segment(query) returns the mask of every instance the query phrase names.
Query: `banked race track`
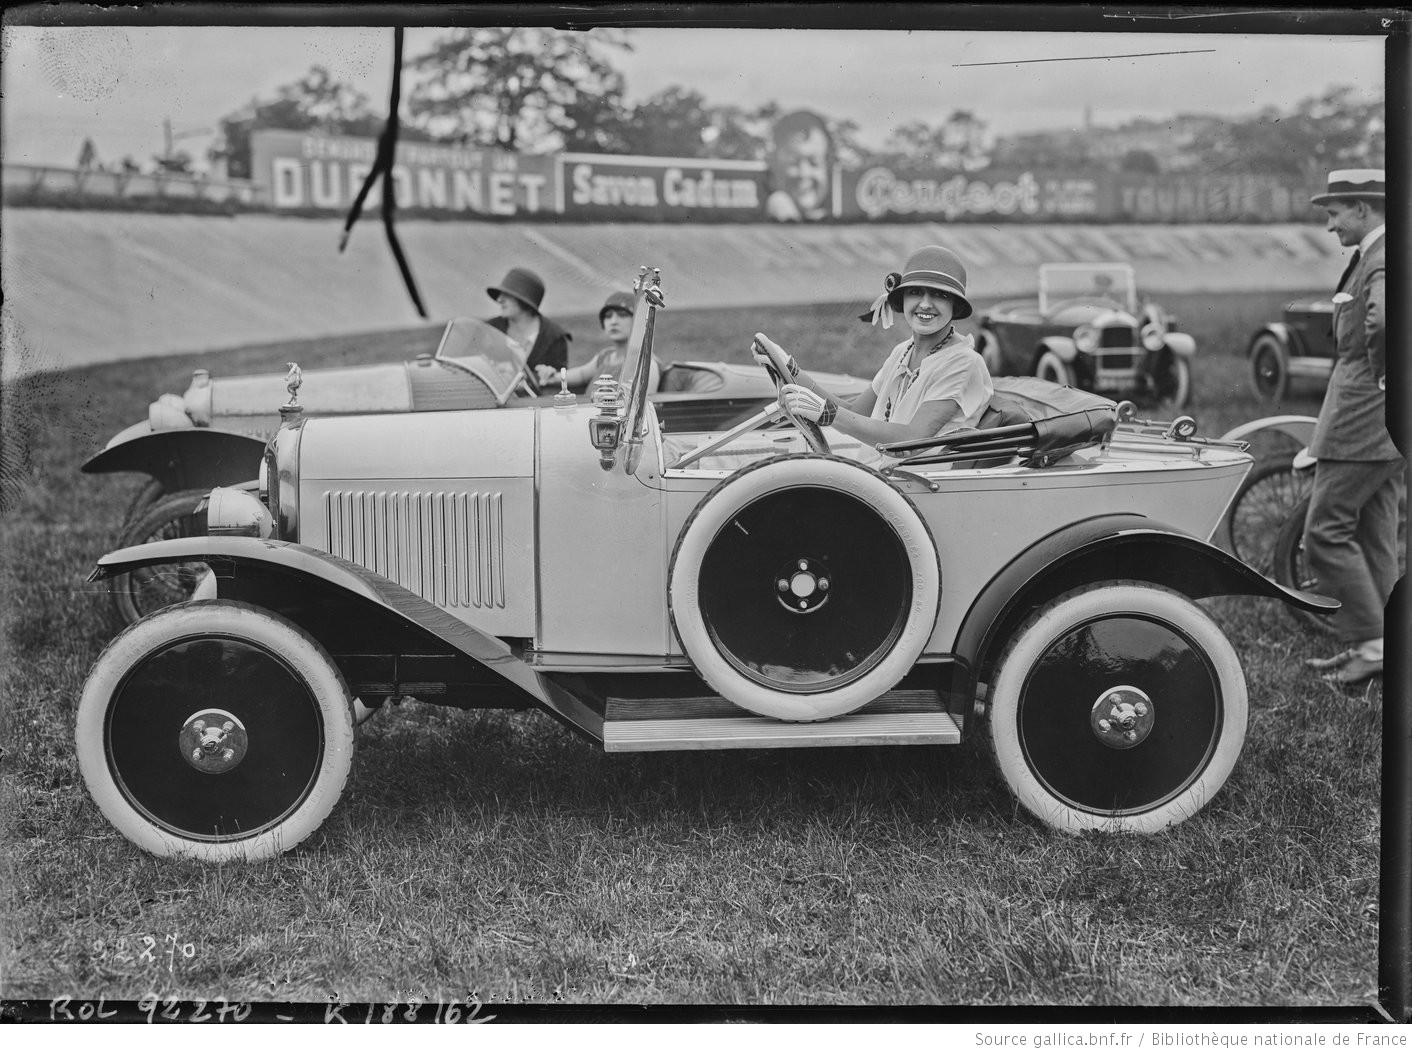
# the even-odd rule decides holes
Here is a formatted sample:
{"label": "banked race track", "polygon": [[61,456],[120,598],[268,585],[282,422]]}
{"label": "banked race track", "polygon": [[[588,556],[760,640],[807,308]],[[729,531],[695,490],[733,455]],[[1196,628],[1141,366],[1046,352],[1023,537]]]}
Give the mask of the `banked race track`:
{"label": "banked race track", "polygon": [[[820,303],[870,303],[882,279],[919,245],[935,242],[953,247],[970,267],[972,299],[1033,295],[1040,262],[1129,261],[1145,293],[1309,291],[1333,286],[1342,267],[1342,250],[1319,225],[1190,226],[966,225],[927,223],[848,226],[473,223],[408,221],[397,228],[431,322],[494,312],[483,290],[512,266],[528,266],[543,275],[549,290],[542,308],[550,315],[593,314],[611,289],[627,288],[641,264],[660,268],[671,306],[692,308]],[[267,216],[205,217],[22,208],[4,210],[1,246],[5,377],[105,361],[409,327],[423,323],[412,306],[377,218],[364,218],[340,255],[341,221]]]}

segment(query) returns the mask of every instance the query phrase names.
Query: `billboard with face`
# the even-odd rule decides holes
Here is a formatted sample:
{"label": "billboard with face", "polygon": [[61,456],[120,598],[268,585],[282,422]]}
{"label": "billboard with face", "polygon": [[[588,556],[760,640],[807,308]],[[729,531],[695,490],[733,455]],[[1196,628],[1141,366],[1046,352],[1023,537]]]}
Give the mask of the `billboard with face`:
{"label": "billboard with face", "polygon": [[769,218],[781,222],[813,221],[837,215],[835,192],[837,185],[833,144],[824,120],[815,113],[800,110],[784,115],[775,124],[769,165],[770,193],[766,201],[766,212]]}

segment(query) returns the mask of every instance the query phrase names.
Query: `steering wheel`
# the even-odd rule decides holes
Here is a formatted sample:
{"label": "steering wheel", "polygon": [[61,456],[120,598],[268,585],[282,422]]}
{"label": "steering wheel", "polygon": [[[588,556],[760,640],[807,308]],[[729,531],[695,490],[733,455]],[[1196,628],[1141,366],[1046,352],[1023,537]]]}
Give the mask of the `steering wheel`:
{"label": "steering wheel", "polygon": [[766,367],[768,373],[775,384],[780,411],[799,431],[809,448],[816,453],[826,455],[831,453],[829,445],[820,425],[816,422],[797,417],[786,408],[782,392],[784,385],[790,382],[787,361],[769,346],[756,341],[754,347],[764,352],[771,361]]}

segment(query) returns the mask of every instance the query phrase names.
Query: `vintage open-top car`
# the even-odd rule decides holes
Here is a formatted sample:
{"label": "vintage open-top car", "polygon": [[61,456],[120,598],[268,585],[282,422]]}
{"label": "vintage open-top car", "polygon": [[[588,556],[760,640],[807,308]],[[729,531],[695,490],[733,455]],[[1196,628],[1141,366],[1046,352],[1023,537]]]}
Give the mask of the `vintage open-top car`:
{"label": "vintage open-top car", "polygon": [[1087,391],[1158,402],[1180,410],[1191,396],[1191,360],[1195,353],[1195,339],[1178,330],[1176,320],[1151,301],[1140,304],[1133,269],[1126,263],[1042,264],[1037,298],[998,302],[980,316],[977,346],[993,376],[1028,375]]}
{"label": "vintage open-top car", "polygon": [[258,466],[258,491],[216,487],[199,508],[200,535],[129,548],[100,558],[92,581],[150,566],[200,560],[208,569],[193,600],[157,611],[123,630],[93,665],[77,711],[79,767],[96,802],[121,833],[154,854],[219,861],[264,859],[306,839],[332,810],[350,774],[358,721],[384,700],[408,696],[461,708],[535,707],[610,751],[955,743],[988,733],[1004,780],[1032,814],[1059,829],[1156,831],[1193,815],[1227,780],[1244,740],[1248,699],[1239,657],[1198,599],[1244,593],[1322,611],[1335,602],[1280,587],[1207,542],[1252,461],[1239,444],[1197,438],[1193,421],[1137,422],[1130,407],[1032,379],[1003,380],[984,427],[882,448],[883,468],[858,463],[858,442],[807,421],[767,430],[777,404],[729,430],[664,434],[644,385],[661,289],[653,271],[638,280],[633,335],[622,376],[598,383],[591,399],[493,410],[308,418],[292,396]]}
{"label": "vintage open-top car", "polygon": [[1281,321],[1268,323],[1253,335],[1247,350],[1252,391],[1265,403],[1278,403],[1284,399],[1294,381],[1308,381],[1319,386],[1327,385],[1337,357],[1332,332],[1333,301],[1327,295],[1296,298],[1284,306]]}
{"label": "vintage open-top car", "polygon": [[[250,482],[266,441],[279,425],[278,406],[286,391],[284,373],[214,378],[199,368],[184,395],[165,394],[149,406],[148,418],[121,431],[81,467],[85,473],[138,472],[150,478],[132,500],[116,542],[121,547],[188,534],[192,509],[211,488]],[[558,385],[543,392],[525,363],[523,350],[498,330],[477,319],[459,318],[449,321],[434,352],[411,361],[306,371],[304,397],[307,416],[383,414],[552,404]],[[774,397],[775,387],[761,366],[688,360],[664,366],[657,390],[649,394],[661,426],[674,433],[728,427],[758,411]],[[140,573],[117,584],[109,595],[123,623],[188,596],[195,579],[189,567],[185,574]],[[819,374],[820,382],[841,399],[852,399],[868,381],[843,374]]]}

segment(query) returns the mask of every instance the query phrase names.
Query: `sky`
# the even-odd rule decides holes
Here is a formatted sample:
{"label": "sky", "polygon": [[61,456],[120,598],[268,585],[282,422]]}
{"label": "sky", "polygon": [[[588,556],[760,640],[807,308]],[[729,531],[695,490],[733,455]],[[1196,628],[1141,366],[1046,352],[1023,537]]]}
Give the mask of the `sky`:
{"label": "sky", "polygon": [[[1362,36],[1063,33],[656,28],[631,30],[632,52],[612,52],[633,103],[675,84],[697,90],[711,103],[754,107],[773,99],[786,110],[801,107],[857,123],[864,146],[880,146],[894,127],[915,120],[937,125],[955,109],[969,110],[998,135],[1047,128],[1118,124],[1136,117],[1162,118],[1185,112],[1245,117],[1269,105],[1284,109],[1335,84],[1351,85],[1367,98],[1383,91],[1382,39]],[[0,136],[5,162],[73,166],[85,139],[91,137],[103,162],[129,157],[144,164],[164,149],[163,121],[170,121],[177,147],[201,161],[218,120],[254,98],[264,100],[317,64],[368,94],[375,108],[384,108],[390,85],[393,34],[390,28],[314,27],[123,26],[51,28],[6,25],[0,42],[3,119]],[[407,30],[404,57],[414,57],[447,30],[416,28]]]}

